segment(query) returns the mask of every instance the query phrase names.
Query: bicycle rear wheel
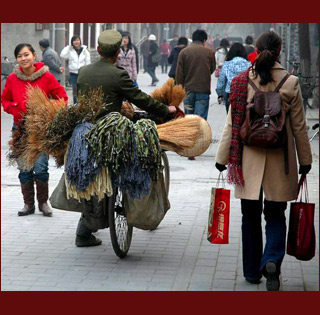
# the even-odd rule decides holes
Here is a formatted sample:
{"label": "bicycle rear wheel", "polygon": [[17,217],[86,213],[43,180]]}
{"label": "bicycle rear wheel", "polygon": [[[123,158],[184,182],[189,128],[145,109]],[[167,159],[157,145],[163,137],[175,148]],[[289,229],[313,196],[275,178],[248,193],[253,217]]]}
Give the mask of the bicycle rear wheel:
{"label": "bicycle rear wheel", "polygon": [[125,212],[122,193],[119,188],[115,188],[112,196],[108,198],[108,213],[110,234],[112,245],[115,253],[118,257],[123,258],[127,255],[131,244],[132,237],[133,227],[128,225],[126,217]]}

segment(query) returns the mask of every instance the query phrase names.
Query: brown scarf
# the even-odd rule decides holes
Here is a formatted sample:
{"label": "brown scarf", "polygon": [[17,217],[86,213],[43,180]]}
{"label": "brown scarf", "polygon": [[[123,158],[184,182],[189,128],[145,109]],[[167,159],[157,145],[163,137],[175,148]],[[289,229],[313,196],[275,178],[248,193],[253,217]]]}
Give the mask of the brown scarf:
{"label": "brown scarf", "polygon": [[249,70],[246,70],[237,76],[233,78],[231,85],[230,92],[230,101],[232,113],[232,135],[230,148],[229,152],[228,167],[227,179],[228,183],[237,185],[244,186],[244,182],[242,170],[242,157],[243,145],[240,138],[240,128],[243,123],[245,116],[247,101],[247,92],[248,86]]}

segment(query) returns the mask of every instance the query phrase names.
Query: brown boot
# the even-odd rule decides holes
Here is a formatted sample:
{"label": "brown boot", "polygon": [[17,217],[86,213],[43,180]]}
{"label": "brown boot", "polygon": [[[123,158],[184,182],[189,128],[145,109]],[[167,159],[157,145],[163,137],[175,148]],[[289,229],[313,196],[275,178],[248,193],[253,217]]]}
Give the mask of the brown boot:
{"label": "brown boot", "polygon": [[37,190],[37,197],[39,210],[43,213],[44,216],[52,216],[52,210],[50,206],[49,206],[47,202],[48,200],[48,194],[49,190],[48,181],[46,182],[44,182],[38,179],[35,179]]}
{"label": "brown boot", "polygon": [[34,197],[34,181],[32,180],[30,180],[24,184],[21,184],[21,189],[23,196],[24,201],[24,205],[23,209],[18,212],[18,216],[23,216],[27,215],[32,214],[35,212]]}

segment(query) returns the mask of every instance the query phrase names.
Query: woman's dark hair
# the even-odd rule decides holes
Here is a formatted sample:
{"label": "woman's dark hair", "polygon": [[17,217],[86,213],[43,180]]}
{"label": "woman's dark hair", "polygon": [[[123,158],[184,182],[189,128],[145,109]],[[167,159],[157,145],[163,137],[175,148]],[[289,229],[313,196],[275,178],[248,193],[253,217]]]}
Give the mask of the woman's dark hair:
{"label": "woman's dark hair", "polygon": [[74,47],[73,42],[74,41],[77,39],[79,39],[80,40],[80,44],[81,46],[81,39],[79,35],[73,35],[70,42],[73,47]]}
{"label": "woman's dark hair", "polygon": [[187,46],[188,44],[188,38],[184,37],[180,37],[178,40],[177,45],[183,45]]}
{"label": "woman's dark hair", "polygon": [[262,85],[266,85],[268,83],[273,81],[271,70],[277,60],[278,62],[282,43],[281,37],[276,33],[272,31],[268,31],[263,33],[257,38],[256,43],[256,47],[258,51],[258,55],[254,62],[252,66],[253,72],[255,76],[259,75],[261,79],[259,83]]}
{"label": "woman's dark hair", "polygon": [[129,32],[122,32],[122,38],[124,37],[128,37],[128,41],[129,40],[127,45],[128,49],[132,49],[132,44],[131,37]]}
{"label": "woman's dark hair", "polygon": [[25,47],[27,47],[34,55],[35,51],[34,49],[30,44],[24,43],[20,43],[22,44],[17,45],[14,51],[14,55],[17,60],[17,57],[20,51]]}
{"label": "woman's dark hair", "polygon": [[253,37],[249,35],[248,35],[245,40],[245,44],[249,45],[253,44]]}
{"label": "woman's dark hair", "polygon": [[50,43],[48,39],[43,39],[39,41],[39,45],[44,48],[46,48],[50,46]]}
{"label": "woman's dark hair", "polygon": [[225,38],[223,38],[220,42],[220,47],[223,47],[226,53],[228,52],[228,47],[229,49],[230,45],[229,41]]}
{"label": "woman's dark hair", "polygon": [[235,57],[241,57],[247,60],[247,53],[243,45],[244,44],[242,44],[238,42],[234,42],[231,47],[226,56],[226,57],[225,61],[229,61],[233,59]]}
{"label": "woman's dark hair", "polygon": [[194,32],[192,36],[192,40],[194,41],[198,41],[203,42],[204,40],[206,41],[208,37],[206,32],[203,30],[199,30],[199,29],[195,31]]}

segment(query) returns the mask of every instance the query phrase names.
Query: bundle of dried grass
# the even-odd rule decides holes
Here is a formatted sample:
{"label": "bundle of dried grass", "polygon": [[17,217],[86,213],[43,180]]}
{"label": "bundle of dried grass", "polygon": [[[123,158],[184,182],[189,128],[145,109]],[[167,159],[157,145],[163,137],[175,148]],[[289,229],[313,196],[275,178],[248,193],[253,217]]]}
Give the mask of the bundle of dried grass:
{"label": "bundle of dried grass", "polygon": [[72,105],[67,107],[64,100],[49,100],[39,87],[34,88],[30,86],[27,91],[27,111],[22,126],[10,142],[9,160],[13,162],[19,157],[27,169],[31,168],[42,151],[54,157],[58,168],[64,164],[63,158],[66,151],[68,142],[75,127],[84,122],[93,122],[96,115],[101,108],[105,106],[103,88],[93,88],[78,96],[78,105]]}
{"label": "bundle of dried grass", "polygon": [[63,157],[66,151],[68,142],[72,135],[74,128],[78,125],[85,122],[93,123],[97,114],[102,107],[107,106],[104,101],[104,93],[101,87],[97,88],[92,88],[86,91],[85,93],[78,95],[78,105],[72,105],[61,109],[53,119],[48,127],[48,131],[45,138],[47,152],[55,158],[56,164],[59,167],[64,164]]}
{"label": "bundle of dried grass", "polygon": [[27,134],[25,130],[25,121],[22,117],[20,125],[17,130],[16,130],[12,133],[12,137],[8,143],[9,144],[9,148],[8,152],[7,157],[9,161],[9,165],[14,165],[17,161],[18,159],[26,149],[27,143]]}
{"label": "bundle of dried grass", "polygon": [[25,118],[25,129],[27,137],[26,145],[21,155],[21,158],[27,170],[33,167],[34,163],[39,157],[42,152],[46,152],[46,146],[45,137],[47,133],[49,124],[60,109],[66,106],[64,99],[56,100],[49,100],[40,88],[29,86],[27,90],[27,112]]}
{"label": "bundle of dried grass", "polygon": [[155,99],[164,104],[178,107],[182,101],[185,95],[185,91],[183,87],[180,85],[175,85],[174,80],[173,78],[170,78],[160,87],[154,90],[150,95]]}

